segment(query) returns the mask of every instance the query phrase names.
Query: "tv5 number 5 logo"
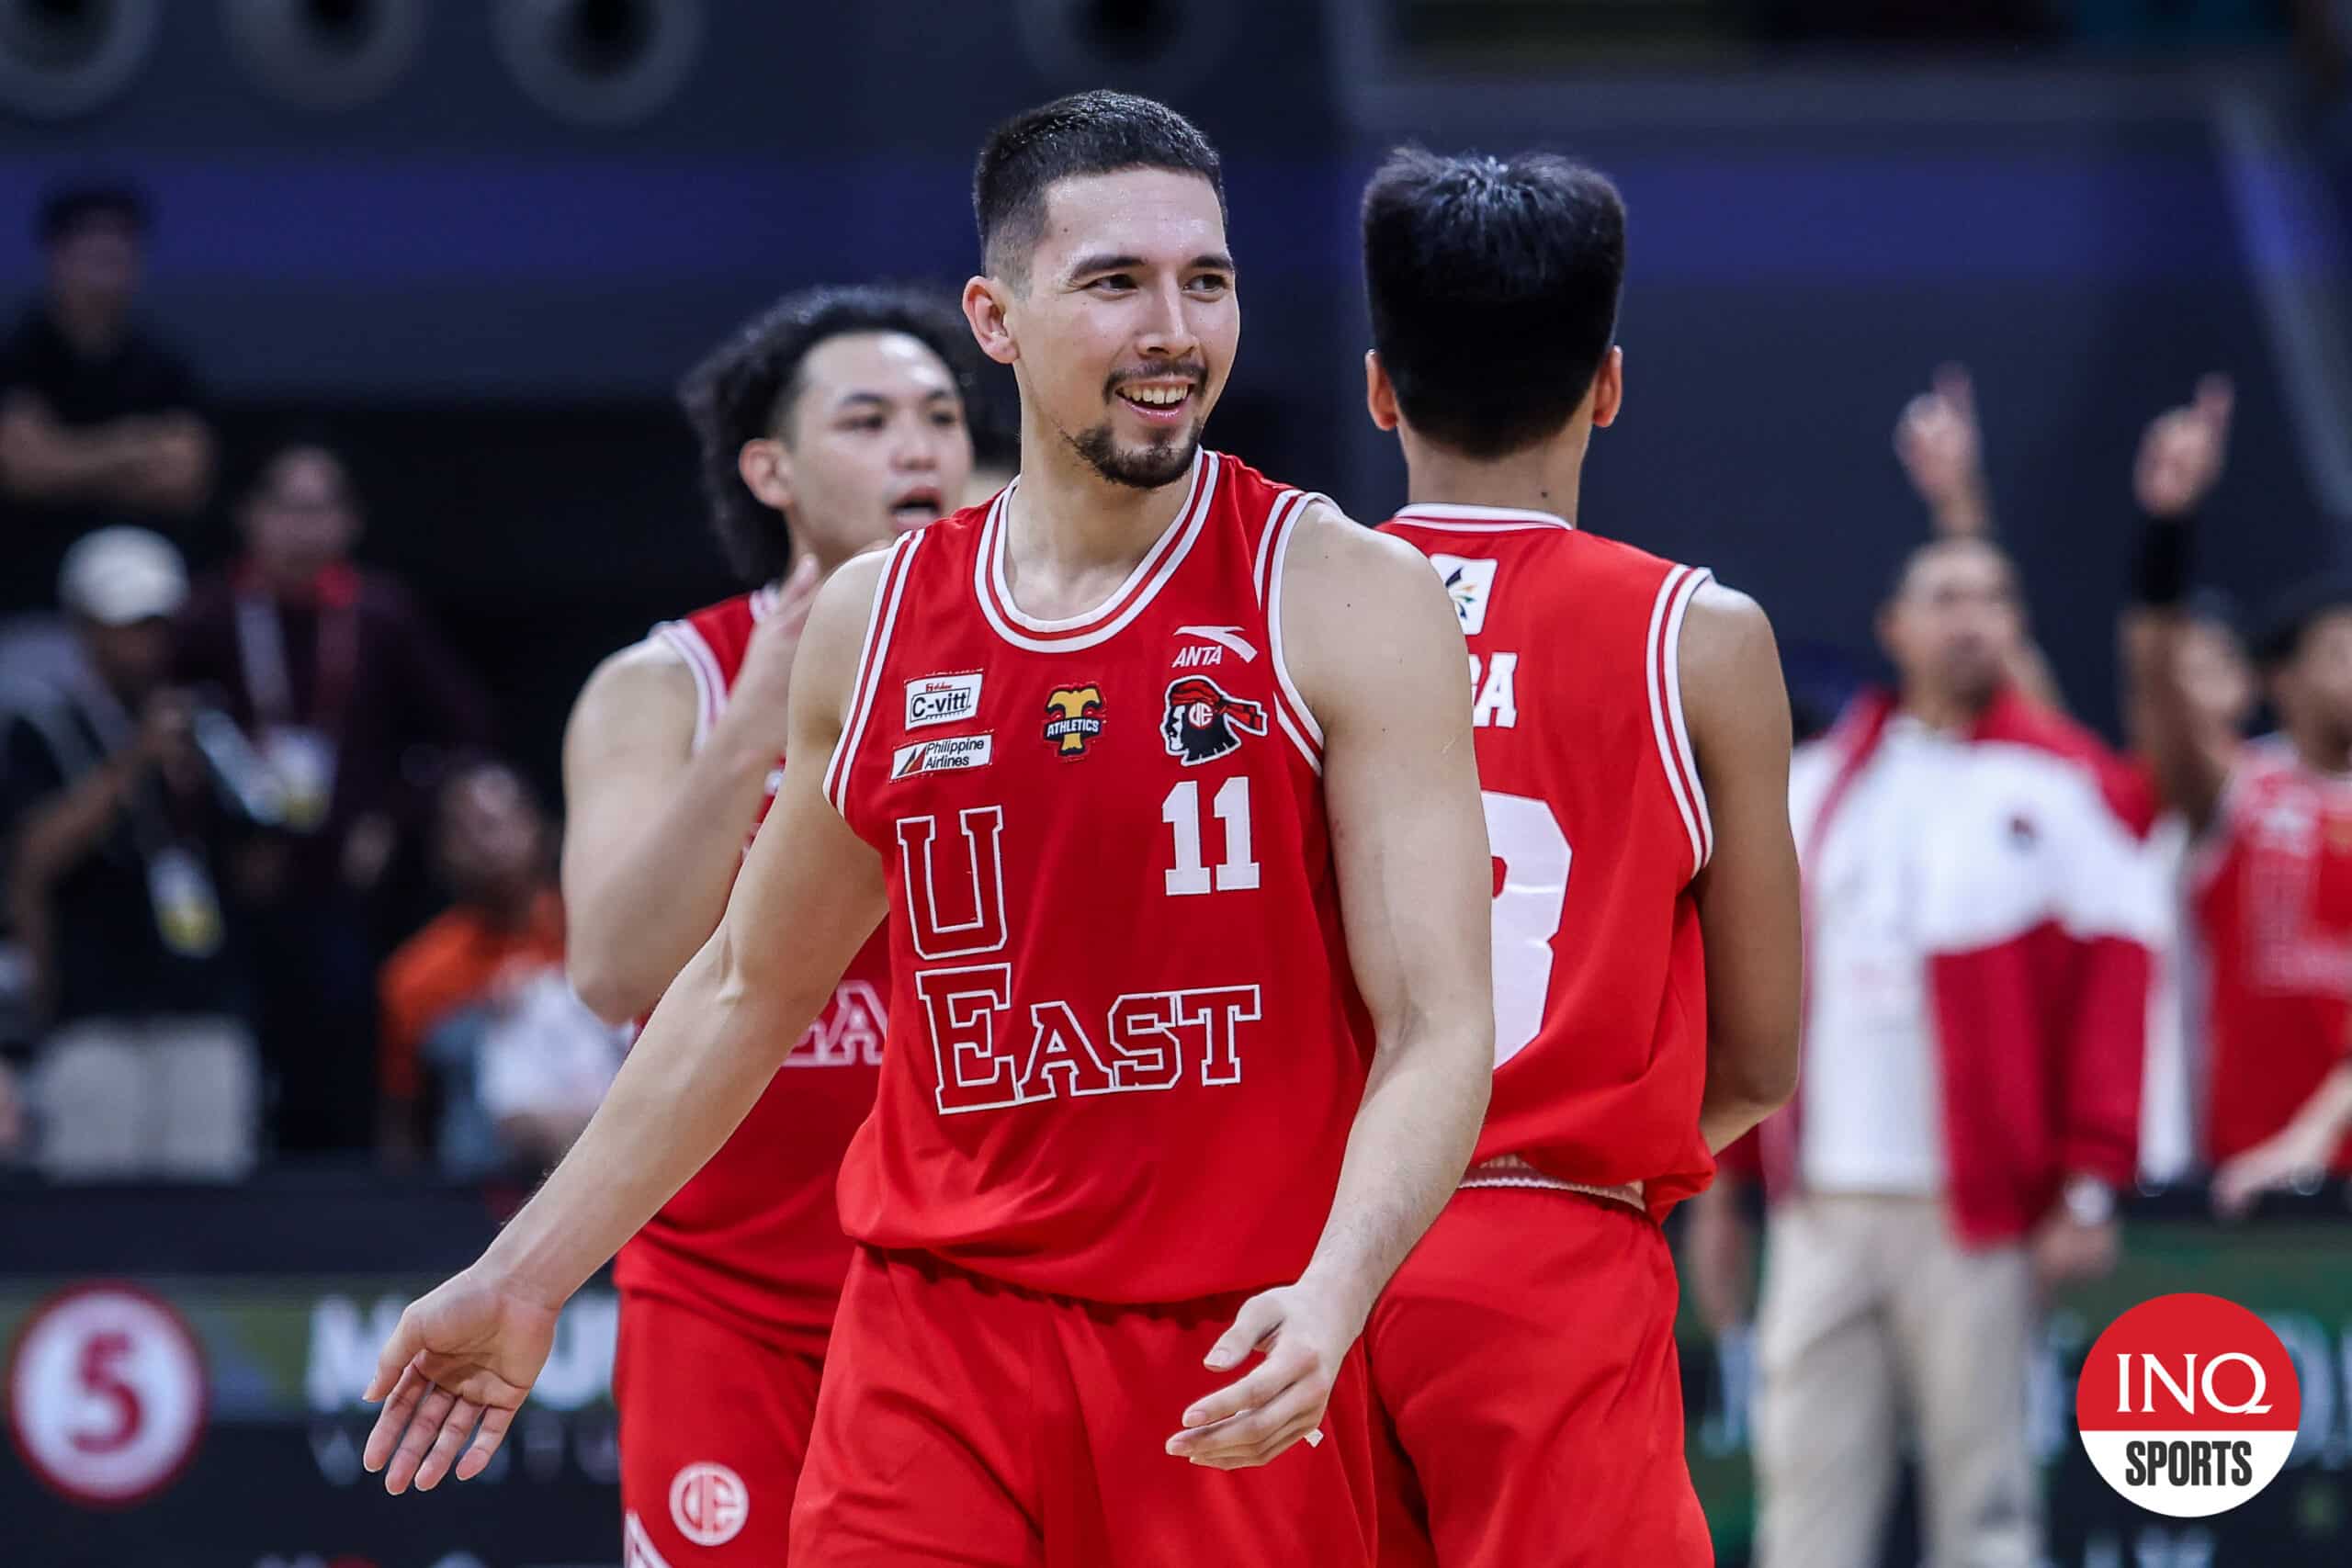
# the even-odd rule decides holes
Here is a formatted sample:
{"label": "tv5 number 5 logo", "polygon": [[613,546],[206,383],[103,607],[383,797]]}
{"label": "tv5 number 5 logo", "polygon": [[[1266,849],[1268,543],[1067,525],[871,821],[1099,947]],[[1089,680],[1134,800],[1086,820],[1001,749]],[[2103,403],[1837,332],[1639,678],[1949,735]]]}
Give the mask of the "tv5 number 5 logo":
{"label": "tv5 number 5 logo", "polygon": [[196,1454],[208,1413],[209,1384],[201,1349],[183,1318],[162,1299],[126,1284],[96,1284],[71,1288],[41,1304],[22,1326],[8,1359],[8,1412],[11,1438],[33,1474],[60,1496],[86,1507],[120,1509],[168,1487]]}

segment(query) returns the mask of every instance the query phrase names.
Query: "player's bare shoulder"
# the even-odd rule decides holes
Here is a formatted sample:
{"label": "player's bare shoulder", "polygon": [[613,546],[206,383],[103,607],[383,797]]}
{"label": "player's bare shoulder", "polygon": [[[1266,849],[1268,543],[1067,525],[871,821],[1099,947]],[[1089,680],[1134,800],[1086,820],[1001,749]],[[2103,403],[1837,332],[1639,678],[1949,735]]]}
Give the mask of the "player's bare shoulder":
{"label": "player's bare shoulder", "polygon": [[838,735],[847,711],[877,598],[877,590],[900,550],[913,547],[904,539],[897,547],[871,549],[841,565],[819,588],[801,635],[793,673],[792,716],[795,737],[805,735],[805,726],[815,725],[829,736]]}
{"label": "player's bare shoulder", "polygon": [[1329,503],[1317,502],[1302,514],[1287,550],[1278,614],[1282,618],[1285,661],[1309,706],[1326,725],[1351,711],[1376,714],[1395,699],[1419,692],[1434,678],[1449,702],[1462,683],[1465,649],[1457,614],[1427,558],[1408,541],[1364,527]]}
{"label": "player's bare shoulder", "polygon": [[650,636],[605,657],[590,675],[574,704],[566,729],[565,748],[568,758],[598,751],[618,743],[667,746],[672,741],[682,756],[692,744],[699,698],[694,675],[680,652],[661,638]]}
{"label": "player's bare shoulder", "polygon": [[1679,647],[1679,683],[1702,773],[1711,768],[1710,753],[1759,747],[1786,755],[1790,734],[1789,707],[1776,638],[1769,615],[1753,597],[1709,580],[1693,592],[1683,620]]}

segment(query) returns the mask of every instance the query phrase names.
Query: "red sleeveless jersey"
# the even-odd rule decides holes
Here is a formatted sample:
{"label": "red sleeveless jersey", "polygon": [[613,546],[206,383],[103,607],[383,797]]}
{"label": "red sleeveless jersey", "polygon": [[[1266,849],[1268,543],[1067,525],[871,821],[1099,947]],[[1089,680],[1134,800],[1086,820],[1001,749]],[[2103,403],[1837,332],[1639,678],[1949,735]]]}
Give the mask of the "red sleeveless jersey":
{"label": "red sleeveless jersey", "polygon": [[1685,609],[1709,574],[1573,528],[1552,514],[1470,506],[1413,505],[1383,527],[1428,554],[1452,595],[1469,646],[1475,739],[1495,870],[1493,945],[1498,1070],[1476,1160],[1521,1161],[1555,1180],[1612,1188],[1640,1182],[1654,1215],[1706,1186],[1714,1168],[1698,1129],[1706,1061],[1703,957],[1690,882],[1709,854],[1712,829],[1681,712],[1678,648]]}
{"label": "red sleeveless jersey", "polygon": [[842,1170],[842,1216],[852,1235],[878,1247],[922,1249],[1021,1287],[1106,1303],[1176,1302],[1289,1281],[1305,1267],[1325,1220],[1368,1064],[1370,1032],[1346,964],[1319,772],[1320,734],[1283,667],[1278,605],[1287,543],[1309,501],[1227,457],[1201,453],[1183,509],[1116,593],[1087,615],[1046,622],[1021,613],[1006,585],[1003,552],[1013,491],[899,540],[880,580],[843,737],[825,779],[828,796],[888,865],[892,1025],[876,1114],[859,1133]]}
{"label": "red sleeveless jersey", "polygon": [[[851,963],[825,1012],[812,1024],[759,1101],[720,1150],[620,1252],[615,1269],[619,1286],[716,1313],[789,1348],[822,1353],[853,1246],[840,1226],[834,1190],[842,1156],[873,1105],[879,1075],[889,989],[888,949],[877,932]],[[723,711],[757,622],[775,609],[776,592],[771,587],[725,601],[655,628],[652,635],[683,657],[694,676],[699,701],[694,743],[698,750]],[[758,816],[763,819],[780,775],[773,772]]]}
{"label": "red sleeveless jersey", "polygon": [[[2232,773],[2216,821],[2192,859],[2191,902],[2206,944],[2209,998],[2208,1158],[2216,1162],[2233,1156],[2283,1129],[2345,1054],[2347,1022],[2352,1022],[2352,783],[2303,766],[2288,741],[2275,737],[2246,745]],[[2352,1171],[2352,1136],[2339,1145],[2331,1163],[2338,1172]]]}

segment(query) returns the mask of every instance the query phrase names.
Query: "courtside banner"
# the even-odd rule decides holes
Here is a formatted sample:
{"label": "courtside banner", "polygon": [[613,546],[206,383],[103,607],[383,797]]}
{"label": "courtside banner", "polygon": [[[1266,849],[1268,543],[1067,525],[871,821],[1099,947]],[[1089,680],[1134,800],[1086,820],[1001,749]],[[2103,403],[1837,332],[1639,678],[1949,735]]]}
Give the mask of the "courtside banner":
{"label": "courtside banner", "polygon": [[2180,1292],[2158,1297],[2123,1313],[2098,1337],[2086,1357],[2076,1387],[2076,1414],[2083,1444],[2098,1472],[2119,1494],[2143,1508],[2174,1517],[2203,1517],[2234,1509],[2261,1492],[2282,1470],[2295,1443],[2302,1408],[2294,1365],[2278,1336],[2254,1312],[2221,1297]]}

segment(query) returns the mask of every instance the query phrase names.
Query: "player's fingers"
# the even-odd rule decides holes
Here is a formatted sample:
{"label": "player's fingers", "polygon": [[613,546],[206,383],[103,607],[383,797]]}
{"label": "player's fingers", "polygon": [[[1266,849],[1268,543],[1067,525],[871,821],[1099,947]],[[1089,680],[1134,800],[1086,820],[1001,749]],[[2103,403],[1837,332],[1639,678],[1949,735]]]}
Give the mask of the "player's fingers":
{"label": "player's fingers", "polygon": [[2196,391],[2195,407],[2210,422],[2225,427],[2231,416],[2233,405],[2233,382],[2227,374],[2212,373],[2200,378]]}
{"label": "player's fingers", "polygon": [[1189,1431],[1211,1426],[1250,1410],[1261,1408],[1273,1402],[1283,1392],[1315,1371],[1312,1361],[1295,1353],[1286,1356],[1279,1347],[1246,1376],[1195,1401],[1183,1414],[1182,1426]]}
{"label": "player's fingers", "polygon": [[1237,1470],[1264,1465],[1298,1444],[1300,1440],[1319,1430],[1315,1419],[1301,1419],[1288,1425],[1272,1439],[1251,1450],[1224,1455],[1213,1460],[1205,1459],[1193,1461],[1207,1467],[1227,1470]]}
{"label": "player's fingers", "polygon": [[1249,1450],[1262,1445],[1295,1420],[1318,1418],[1329,1399],[1329,1381],[1317,1375],[1299,1378],[1270,1397],[1230,1417],[1187,1431],[1189,1454]]}
{"label": "player's fingers", "polygon": [[386,1470],[386,1489],[396,1495],[408,1489],[447,1414],[456,1402],[453,1394],[435,1385],[424,1395]]}
{"label": "player's fingers", "polygon": [[481,1405],[462,1397],[456,1401],[419,1469],[415,1483],[418,1490],[430,1490],[446,1476],[473,1434],[481,1414]]}
{"label": "player's fingers", "polygon": [[1973,417],[1973,377],[1965,366],[1957,362],[1948,362],[1937,367],[1932,383],[1938,395],[1958,413],[1965,417]]}
{"label": "player's fingers", "polygon": [[469,1481],[484,1471],[500,1447],[515,1412],[505,1408],[492,1405],[484,1411],[480,1428],[471,1445],[458,1461],[455,1472],[458,1481]]}
{"label": "player's fingers", "polygon": [[372,1429],[363,1452],[363,1465],[370,1473],[382,1470],[409,1423],[410,1417],[429,1384],[413,1366],[402,1370]]}
{"label": "player's fingers", "polygon": [[384,1398],[395,1388],[416,1358],[425,1348],[413,1303],[401,1315],[380,1352],[376,1371],[362,1397],[371,1402]]}
{"label": "player's fingers", "polygon": [[1259,1348],[1280,1328],[1284,1316],[1283,1303],[1276,1292],[1269,1292],[1248,1299],[1238,1313],[1234,1323],[1215,1344],[1204,1358],[1204,1363],[1211,1371],[1224,1371],[1239,1365],[1252,1350]]}

